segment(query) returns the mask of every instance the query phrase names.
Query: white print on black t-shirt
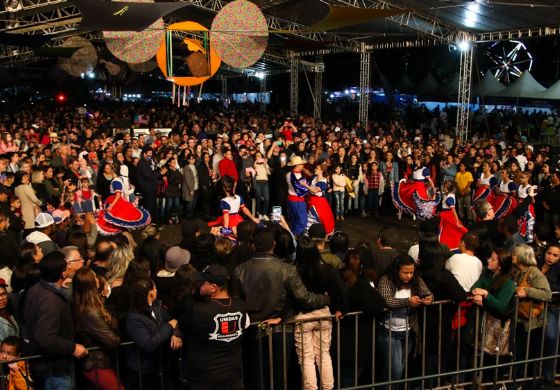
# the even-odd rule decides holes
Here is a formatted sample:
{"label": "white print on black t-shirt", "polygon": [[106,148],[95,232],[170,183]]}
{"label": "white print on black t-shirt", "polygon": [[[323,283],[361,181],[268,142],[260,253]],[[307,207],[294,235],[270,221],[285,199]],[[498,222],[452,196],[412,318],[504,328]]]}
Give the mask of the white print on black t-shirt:
{"label": "white print on black t-shirt", "polygon": [[240,337],[242,333],[242,329],[241,322],[243,315],[239,312],[235,312],[233,313],[217,314],[214,318],[215,324],[216,326],[214,332],[210,334],[209,340],[215,340],[219,341],[230,342]]}

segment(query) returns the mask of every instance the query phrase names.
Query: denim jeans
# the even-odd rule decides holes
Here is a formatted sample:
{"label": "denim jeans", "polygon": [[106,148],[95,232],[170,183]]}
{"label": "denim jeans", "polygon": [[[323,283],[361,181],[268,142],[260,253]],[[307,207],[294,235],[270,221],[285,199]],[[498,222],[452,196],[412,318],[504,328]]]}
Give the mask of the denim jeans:
{"label": "denim jeans", "polygon": [[[545,332],[544,339],[544,356],[552,356],[557,354],[558,347],[560,308],[556,306],[549,306],[548,310],[546,327],[544,331]],[[546,381],[551,382],[554,378],[556,369],[556,359],[543,361],[543,375]]]}
{"label": "denim jeans", "polygon": [[162,221],[165,217],[166,203],[166,198],[157,198],[157,219],[158,221]]}
{"label": "denim jeans", "polygon": [[335,203],[335,216],[337,217],[344,216],[344,196],[345,192],[343,191],[334,191]]}
{"label": "denim jeans", "polygon": [[185,202],[184,207],[184,215],[188,218],[193,218],[196,207],[198,196],[197,190],[196,192],[195,190],[192,200],[189,202]]}
{"label": "denim jeans", "polygon": [[268,181],[256,181],[255,191],[256,203],[257,214],[261,214],[264,215],[268,214],[269,208],[270,194],[269,185]]}
{"label": "denim jeans", "polygon": [[[384,369],[383,370],[382,381],[393,380],[398,380],[402,378],[406,360],[414,348],[415,340],[415,336],[413,331],[405,332],[392,332],[389,336],[389,330],[383,326],[380,327],[376,337],[377,345],[381,361],[380,362]],[[405,346],[409,349],[405,352]],[[390,376],[389,373],[389,364],[390,366]],[[399,387],[393,386],[394,389]]]}
{"label": "denim jeans", "polygon": [[174,197],[170,198],[166,198],[165,207],[165,217],[167,218],[172,214],[178,214],[181,212],[181,208],[180,197]]}
{"label": "denim jeans", "polygon": [[45,379],[44,386],[45,390],[72,390],[72,380],[71,376],[52,376]]}

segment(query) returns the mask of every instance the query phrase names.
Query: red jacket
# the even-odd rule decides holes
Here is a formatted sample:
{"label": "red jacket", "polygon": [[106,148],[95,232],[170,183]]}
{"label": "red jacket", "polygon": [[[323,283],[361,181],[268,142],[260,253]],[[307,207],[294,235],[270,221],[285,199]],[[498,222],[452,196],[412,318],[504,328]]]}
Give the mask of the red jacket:
{"label": "red jacket", "polygon": [[219,162],[218,166],[220,177],[229,176],[233,178],[235,183],[239,182],[238,181],[238,174],[236,165],[234,161],[226,158],[224,158]]}

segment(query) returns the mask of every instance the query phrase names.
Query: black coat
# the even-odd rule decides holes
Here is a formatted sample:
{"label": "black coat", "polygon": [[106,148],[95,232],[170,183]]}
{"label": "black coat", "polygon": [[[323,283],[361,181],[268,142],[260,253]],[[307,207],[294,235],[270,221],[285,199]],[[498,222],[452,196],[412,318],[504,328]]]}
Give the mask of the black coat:
{"label": "black coat", "polygon": [[207,165],[203,163],[197,165],[197,171],[199,184],[199,188],[208,187],[212,186],[212,179]]}
{"label": "black coat", "polygon": [[175,170],[169,169],[166,174],[168,181],[168,185],[165,191],[165,198],[174,198],[182,196],[182,184],[183,178],[182,174],[180,170]]}
{"label": "black coat", "polygon": [[137,167],[138,183],[140,190],[144,193],[156,192],[158,181],[161,176],[159,170],[152,170],[152,164],[144,158],[141,158],[139,162]]}
{"label": "black coat", "polygon": [[121,340],[119,336],[116,332],[117,325],[115,320],[113,324],[109,325],[103,317],[100,311],[90,310],[81,314],[79,322],[77,325],[77,338],[86,348],[95,347],[100,347],[100,349],[92,350],[85,359],[80,360],[82,367],[86,370],[90,370],[96,368],[111,368],[112,364],[109,354],[114,351],[119,347]]}
{"label": "black coat", "polygon": [[74,326],[70,306],[65,296],[54,287],[43,280],[29,289],[24,299],[21,316],[22,322],[22,339],[28,341],[24,342],[24,355],[42,355],[42,359],[37,359],[30,362],[33,374],[42,377],[48,377],[49,371],[55,376],[70,375],[73,360],[72,355],[75,348],[74,336],[75,338]]}
{"label": "black coat", "polygon": [[330,304],[329,296],[309,292],[304,285],[295,267],[283,261],[273,254],[255,254],[253,258],[237,266],[233,272],[232,285],[232,295],[240,298],[246,302],[246,309],[252,321],[262,321],[270,318],[279,317],[286,321],[302,310],[312,311]]}
{"label": "black coat", "polygon": [[144,313],[130,312],[126,315],[125,326],[128,335],[135,345],[126,349],[126,362],[128,370],[139,371],[140,364],[142,374],[147,375],[156,373],[159,368],[158,360],[161,358],[160,347],[168,347],[170,338],[173,333],[173,329],[167,321],[171,319],[168,313],[162,306],[160,300],[155,300],[152,305],[152,309],[156,318],[154,319],[148,311]]}

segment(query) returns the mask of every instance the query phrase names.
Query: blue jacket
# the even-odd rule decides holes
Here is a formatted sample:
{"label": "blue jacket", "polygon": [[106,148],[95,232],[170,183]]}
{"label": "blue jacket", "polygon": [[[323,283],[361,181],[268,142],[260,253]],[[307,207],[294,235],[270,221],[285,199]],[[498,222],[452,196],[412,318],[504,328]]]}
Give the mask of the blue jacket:
{"label": "blue jacket", "polygon": [[125,321],[126,332],[135,345],[127,347],[126,358],[127,369],[134,371],[138,371],[141,369],[142,374],[153,374],[158,372],[159,368],[159,363],[162,361],[160,347],[170,346],[168,343],[173,333],[173,329],[168,322],[171,318],[167,312],[162,306],[160,300],[155,300],[152,305],[152,310],[155,316],[155,319],[148,310],[144,313],[140,313],[132,311],[127,314]]}

